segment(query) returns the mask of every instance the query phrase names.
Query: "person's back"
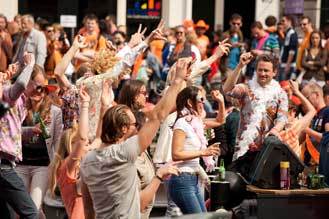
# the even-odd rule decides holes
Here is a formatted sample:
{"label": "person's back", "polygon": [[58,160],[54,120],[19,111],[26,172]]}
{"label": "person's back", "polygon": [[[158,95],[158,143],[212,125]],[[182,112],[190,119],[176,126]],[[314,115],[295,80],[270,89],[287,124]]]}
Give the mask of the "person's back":
{"label": "person's back", "polygon": [[87,185],[93,201],[93,205],[95,212],[96,218],[140,218],[140,201],[138,189],[138,181],[137,170],[134,163],[140,153],[139,151],[138,136],[134,136],[119,144],[115,144],[91,151],[86,155],[81,164],[81,176],[83,180]]}

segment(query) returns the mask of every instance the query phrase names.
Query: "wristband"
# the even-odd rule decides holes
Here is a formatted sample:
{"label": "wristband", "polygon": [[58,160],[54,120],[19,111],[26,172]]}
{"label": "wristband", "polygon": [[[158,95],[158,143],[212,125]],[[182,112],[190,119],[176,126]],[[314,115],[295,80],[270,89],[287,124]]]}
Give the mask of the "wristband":
{"label": "wristband", "polygon": [[159,176],[156,174],[155,177],[161,181],[159,182],[163,182],[163,179]]}

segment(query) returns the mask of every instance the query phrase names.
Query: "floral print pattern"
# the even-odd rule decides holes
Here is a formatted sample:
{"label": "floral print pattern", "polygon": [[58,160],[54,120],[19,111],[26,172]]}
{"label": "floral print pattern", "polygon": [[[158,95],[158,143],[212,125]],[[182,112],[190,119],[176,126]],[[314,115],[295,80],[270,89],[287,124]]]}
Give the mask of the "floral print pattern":
{"label": "floral print pattern", "polygon": [[240,126],[237,137],[237,144],[235,149],[234,160],[244,155],[248,150],[253,151],[259,151],[266,135],[274,126],[278,122],[282,122],[286,123],[287,121],[288,101],[286,93],[282,90],[278,82],[274,80],[264,87],[259,85],[255,76],[248,84],[237,84],[228,95],[235,98],[239,99],[240,103],[242,107],[241,112]]}

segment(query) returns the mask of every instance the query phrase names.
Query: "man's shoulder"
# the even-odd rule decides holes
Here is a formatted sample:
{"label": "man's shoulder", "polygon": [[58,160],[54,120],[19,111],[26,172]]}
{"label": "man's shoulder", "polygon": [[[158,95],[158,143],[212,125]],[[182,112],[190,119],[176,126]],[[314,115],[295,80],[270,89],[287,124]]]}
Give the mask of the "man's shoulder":
{"label": "man's shoulder", "polygon": [[31,33],[31,37],[37,39],[43,38],[42,39],[44,38],[45,40],[46,38],[44,33],[36,29],[32,29]]}

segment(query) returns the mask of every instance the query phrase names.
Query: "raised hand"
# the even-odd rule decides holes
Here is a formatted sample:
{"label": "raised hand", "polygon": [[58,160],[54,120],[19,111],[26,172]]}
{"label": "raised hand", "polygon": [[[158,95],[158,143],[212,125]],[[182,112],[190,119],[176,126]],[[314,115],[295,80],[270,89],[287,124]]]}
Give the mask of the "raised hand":
{"label": "raised hand", "polygon": [[117,52],[116,51],[118,50],[114,47],[113,43],[109,40],[106,41],[106,46],[109,50]]}
{"label": "raised hand", "polygon": [[86,90],[85,86],[83,84],[80,88],[79,93],[82,104],[84,102],[90,102],[90,97],[87,91]]}
{"label": "raised hand", "polygon": [[298,82],[291,80],[289,80],[290,87],[295,95],[297,93],[300,92]]}
{"label": "raised hand", "polygon": [[148,44],[154,40],[162,40],[166,41],[167,39],[164,35],[164,22],[165,21],[161,20],[158,25],[156,29],[152,31],[150,35],[145,39],[145,42]]}
{"label": "raised hand", "polygon": [[239,64],[243,66],[244,66],[251,62],[251,60],[255,57],[249,52],[245,53],[243,53],[240,57],[240,59]]}
{"label": "raised hand", "polygon": [[221,94],[219,90],[213,90],[212,92],[211,90],[211,95],[213,100],[217,102],[224,102],[224,98],[222,94]]}
{"label": "raised hand", "polygon": [[86,42],[85,36],[84,38],[82,35],[78,35],[74,40],[73,44],[72,46],[76,48],[81,49],[86,48],[88,45]]}
{"label": "raised hand", "polygon": [[174,75],[173,76],[173,80],[187,80],[188,78],[188,68],[192,61],[192,57],[189,57],[185,58],[180,58],[176,63],[176,68],[174,72],[173,70]]}
{"label": "raised hand", "polygon": [[229,52],[231,47],[233,46],[229,43],[226,42],[230,39],[227,38],[223,40],[224,41],[219,42],[219,44],[215,51],[215,53],[218,57],[222,57],[224,55],[228,55]]}
{"label": "raised hand", "polygon": [[5,79],[8,80],[12,78],[12,76],[16,74],[19,68],[19,64],[17,61],[16,63],[10,64],[4,74],[5,75]]}
{"label": "raised hand", "polygon": [[144,38],[144,35],[147,29],[148,28],[144,28],[142,32],[142,24],[140,24],[138,29],[136,33],[132,35],[130,40],[128,44],[128,46],[132,48],[136,46],[142,42]]}

